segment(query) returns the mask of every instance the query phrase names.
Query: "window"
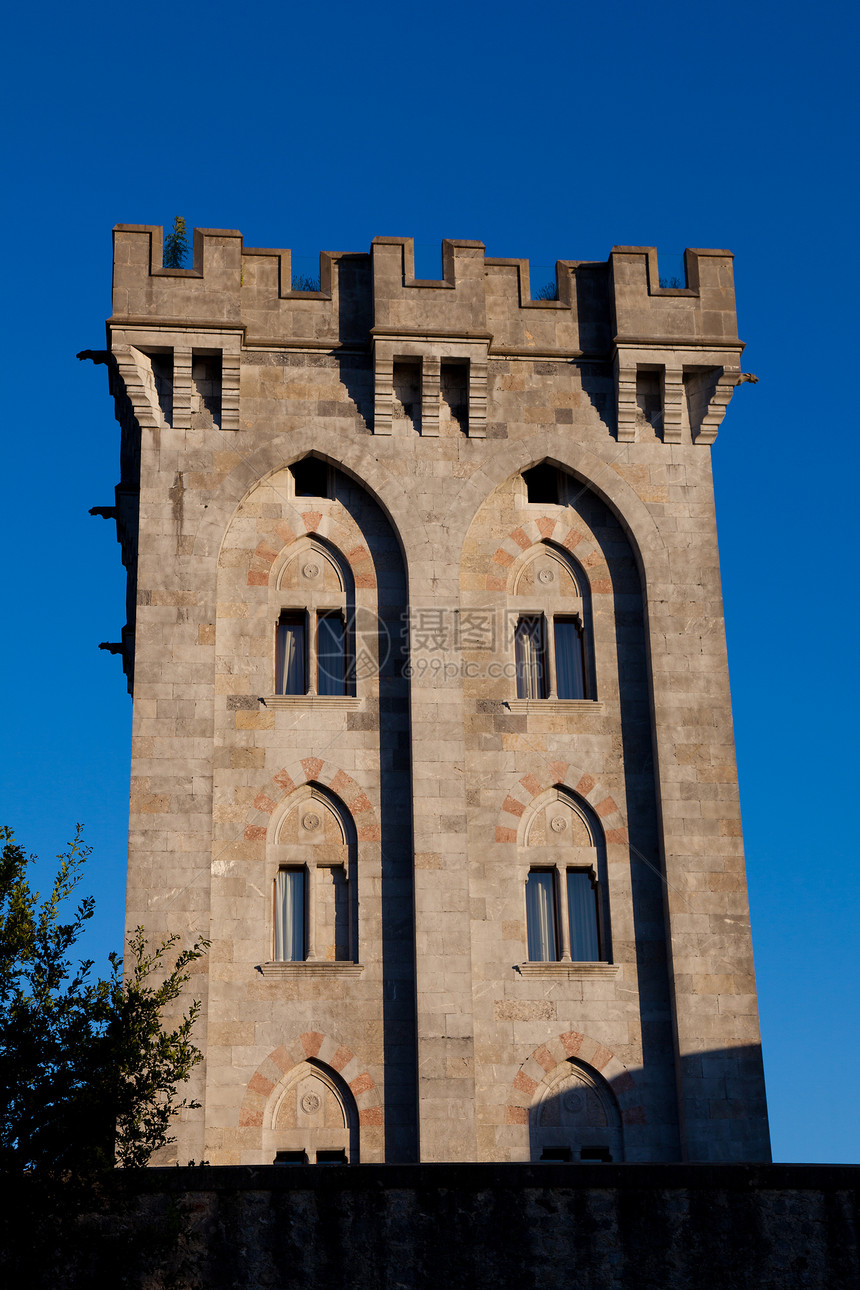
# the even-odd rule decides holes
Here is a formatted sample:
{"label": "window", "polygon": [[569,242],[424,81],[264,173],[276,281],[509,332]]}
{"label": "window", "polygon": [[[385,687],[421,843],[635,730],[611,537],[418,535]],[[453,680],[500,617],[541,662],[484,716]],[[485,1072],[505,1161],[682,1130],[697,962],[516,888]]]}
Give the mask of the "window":
{"label": "window", "polygon": [[[276,694],[299,695],[313,693],[323,696],[346,695],[352,693],[353,671],[348,658],[348,633],[343,613],[339,611],[325,611],[317,613],[315,639],[310,641],[307,626],[308,614],[300,611],[285,611],[280,615],[276,637]],[[309,657],[309,648],[313,644],[313,657]]]}
{"label": "window", "polygon": [[526,885],[526,906],[528,957],[531,962],[553,961],[557,959],[556,944],[556,923],[555,874],[550,870],[534,870],[529,873]]}
{"label": "window", "polygon": [[598,913],[598,895],[594,871],[590,869],[546,869],[531,869],[526,880],[526,917],[528,962],[572,961],[581,963],[601,961]]}
{"label": "window", "polygon": [[305,930],[306,924],[306,902],[305,898],[306,876],[304,868],[283,868],[278,871],[275,883],[274,960],[282,962],[295,962],[305,960],[306,944]]}
{"label": "window", "polygon": [[584,636],[580,619],[575,616],[558,616],[553,620],[552,649],[548,651],[546,647],[546,628],[544,615],[529,615],[518,618],[515,633],[515,655],[518,698],[535,699],[554,697],[561,699],[583,699],[587,697],[584,642]]}
{"label": "window", "polygon": [[538,699],[547,697],[547,678],[544,617],[540,616],[520,617],[517,623],[515,634],[515,645],[517,688],[517,697]]}
{"label": "window", "polygon": [[318,1150],[316,1153],[316,1163],[321,1164],[347,1164],[347,1152],[343,1149],[333,1149],[329,1150]]}
{"label": "window", "polygon": [[545,462],[523,472],[522,477],[526,485],[528,503],[558,504],[560,500],[559,495],[559,473],[556,468]]}
{"label": "window", "polygon": [[294,479],[295,497],[312,497],[329,498],[332,494],[331,481],[328,464],[315,457],[306,457],[295,463],[289,468]]}
{"label": "window", "polygon": [[555,664],[557,693],[558,699],[582,699],[586,698],[583,634],[581,624],[576,617],[555,617],[554,625]]}
{"label": "window", "polygon": [[276,693],[297,695],[307,693],[306,627],[304,614],[296,613],[286,613],[281,615],[277,630],[276,645]]}
{"label": "window", "polygon": [[568,869],[567,876],[568,910],[571,959],[577,962],[600,961],[598,926],[597,891],[593,871]]}
{"label": "window", "polygon": [[514,645],[518,699],[594,700],[596,696],[594,659],[589,627],[591,620],[590,588],[586,577],[567,552],[549,542],[542,542],[525,552],[520,563],[513,572],[508,602],[510,621],[514,623]]}
{"label": "window", "polygon": [[318,615],[317,640],[317,664],[318,678],[317,693],[321,695],[343,695],[347,693],[346,640],[346,630],[342,615],[338,613],[322,613]]}
{"label": "window", "polygon": [[302,1149],[297,1151],[277,1151],[273,1164],[307,1164],[308,1160],[307,1153]]}

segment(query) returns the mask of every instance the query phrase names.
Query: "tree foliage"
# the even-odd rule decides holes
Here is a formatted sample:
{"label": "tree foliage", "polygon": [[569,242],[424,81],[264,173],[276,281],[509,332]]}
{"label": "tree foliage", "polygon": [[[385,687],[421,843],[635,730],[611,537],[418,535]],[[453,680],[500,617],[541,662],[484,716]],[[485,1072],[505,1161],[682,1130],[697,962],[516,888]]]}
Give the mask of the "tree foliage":
{"label": "tree foliage", "polygon": [[188,244],[185,219],[180,216],[176,216],[172,230],[164,240],[163,251],[163,268],[184,268],[188,252]]}
{"label": "tree foliage", "polygon": [[200,1003],[194,1001],[171,1030],[163,1024],[164,1014],[183,991],[194,965],[208,946],[203,939],[174,955],[176,936],[151,949],[140,927],[130,939],[130,960],[124,976],[121,956],[110,954],[110,973],[104,978],[92,978],[92,960],[72,965],[72,951],[94,909],[93,897],[83,897],[70,915],[69,906],[91,849],[83,844],[80,826],[67,852],[63,854],[49,895],[43,901],[30,887],[26,872],[33,858],[26,855],[9,829],[0,829],[0,1132],[0,1169],[55,1177],[90,1176],[114,1166],[145,1166],[154,1151],[171,1141],[168,1128],[176,1111],[196,1104],[178,1096],[178,1089],[202,1057],[190,1039]]}

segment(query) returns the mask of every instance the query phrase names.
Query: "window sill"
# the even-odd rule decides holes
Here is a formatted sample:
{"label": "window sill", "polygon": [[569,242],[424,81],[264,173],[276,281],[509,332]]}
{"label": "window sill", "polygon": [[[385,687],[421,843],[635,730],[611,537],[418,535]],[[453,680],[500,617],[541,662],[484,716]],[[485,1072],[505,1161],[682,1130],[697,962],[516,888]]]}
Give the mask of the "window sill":
{"label": "window sill", "polygon": [[354,710],[360,708],[363,700],[354,696],[323,696],[312,694],[302,694],[300,695],[277,695],[265,697],[265,705],[270,708],[292,708],[296,707],[309,708],[349,709]]}
{"label": "window sill", "polygon": [[563,977],[569,979],[579,979],[591,977],[604,978],[614,978],[619,972],[619,964],[599,962],[548,961],[546,962],[526,962],[515,966],[514,970],[523,976],[536,977]]}
{"label": "window sill", "polygon": [[600,701],[584,699],[512,699],[507,701],[507,706],[512,713],[547,713],[599,712],[603,710],[604,704]]}
{"label": "window sill", "polygon": [[362,964],[346,961],[306,960],[304,961],[272,961],[258,965],[258,970],[264,977],[276,979],[309,976],[329,976],[336,977],[361,975],[363,968]]}

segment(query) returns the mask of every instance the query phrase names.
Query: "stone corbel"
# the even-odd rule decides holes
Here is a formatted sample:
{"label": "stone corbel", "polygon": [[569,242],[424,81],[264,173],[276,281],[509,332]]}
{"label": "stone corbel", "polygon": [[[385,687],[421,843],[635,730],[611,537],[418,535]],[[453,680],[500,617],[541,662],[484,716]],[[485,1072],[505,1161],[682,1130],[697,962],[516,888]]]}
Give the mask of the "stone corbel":
{"label": "stone corbel", "polygon": [[113,351],[119,373],[132,407],[135,418],[142,429],[164,428],[166,424],[158,398],[151,362],[146,354],[130,345],[117,346]]}
{"label": "stone corbel", "polygon": [[393,396],[393,355],[379,353],[379,346],[375,346],[374,377],[374,413],[373,434],[378,435],[392,435]]}
{"label": "stone corbel", "polygon": [[238,431],[240,427],[239,416],[240,354],[222,351],[221,427],[222,431]]}
{"label": "stone corbel", "polygon": [[637,365],[619,352],[615,354],[615,374],[617,405],[617,442],[635,442],[636,434],[638,408],[636,398]]}
{"label": "stone corbel", "polygon": [[486,439],[487,427],[487,374],[488,366],[486,358],[471,357],[469,363],[469,374],[468,437]]}
{"label": "stone corbel", "polygon": [[711,367],[687,374],[687,395],[689,402],[691,430],[694,444],[713,445],[735,387],[739,382],[740,371],[723,367]]}
{"label": "stone corbel", "polygon": [[192,349],[175,347],[173,351],[173,403],[172,424],[175,429],[188,430],[191,424],[192,398]]}
{"label": "stone corbel", "polygon": [[676,367],[666,365],[663,370],[662,391],[663,413],[663,442],[675,444],[682,442],[682,427],[683,405],[685,395],[682,369],[680,365]]}
{"label": "stone corbel", "polygon": [[425,355],[421,364],[421,437],[439,437],[440,431],[441,367],[441,359],[436,355]]}
{"label": "stone corbel", "polygon": [[424,336],[395,332],[383,332],[374,336],[374,434],[391,435],[394,397],[393,384],[393,369],[395,360],[418,361],[421,369],[421,437],[438,437],[440,432],[441,364],[448,359],[468,363],[468,437],[485,439],[487,430],[488,337],[455,336],[445,334]]}

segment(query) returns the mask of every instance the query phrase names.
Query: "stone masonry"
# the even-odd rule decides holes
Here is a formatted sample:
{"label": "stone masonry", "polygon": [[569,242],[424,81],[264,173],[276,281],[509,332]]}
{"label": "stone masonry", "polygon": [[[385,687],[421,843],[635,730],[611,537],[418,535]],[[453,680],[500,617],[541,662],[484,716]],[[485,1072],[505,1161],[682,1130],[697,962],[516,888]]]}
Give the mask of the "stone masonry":
{"label": "stone masonry", "polygon": [[[246,248],[235,230],[195,230],[193,269],[163,269],[161,228],[120,224],[114,231],[114,294],[105,355],[123,441],[114,513],[129,578],[128,620],[119,643],[134,702],[127,925],[212,942],[194,983],[204,1008],[196,1039],[205,1053],[174,1148],[164,1158],[240,1166],[288,1161],[767,1161],[769,1150],[737,789],[709,450],[741,372],[730,252],[687,250],[685,288],[660,288],[655,250],[617,246],[606,262],[558,261],[556,299],[531,299],[527,261],[486,258],[481,242],[444,241],[442,281],[415,280],[411,239],[376,238],[368,253],[322,254],[319,291],[293,291],[289,251]],[[577,941],[572,883],[584,885],[591,942]],[[573,639],[582,652],[579,691],[565,678]],[[527,903],[540,883],[549,903],[546,927]],[[327,682],[326,631],[344,673]],[[536,658],[525,682],[520,647],[530,631]]]}

